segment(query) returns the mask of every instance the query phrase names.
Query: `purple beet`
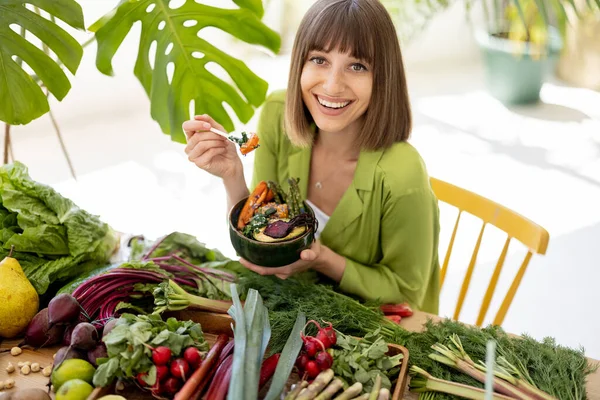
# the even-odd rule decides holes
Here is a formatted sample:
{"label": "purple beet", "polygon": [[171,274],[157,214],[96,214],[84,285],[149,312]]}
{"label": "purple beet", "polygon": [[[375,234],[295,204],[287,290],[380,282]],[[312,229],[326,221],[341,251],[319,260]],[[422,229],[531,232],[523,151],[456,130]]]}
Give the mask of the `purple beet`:
{"label": "purple beet", "polygon": [[97,367],[97,364],[96,360],[99,358],[104,358],[108,357],[107,351],[106,347],[104,343],[100,342],[93,350],[88,351],[87,356],[87,358],[91,364],[95,367]]}
{"label": "purple beet", "polygon": [[74,325],[69,325],[65,327],[62,343],[65,346],[70,346],[71,342],[71,338],[74,327]]}
{"label": "purple beet", "polygon": [[44,308],[38,312],[30,322],[26,330],[25,337],[21,345],[28,345],[36,348],[46,346],[50,346],[61,342],[65,328],[61,326],[54,326],[50,329],[48,317],[48,308]]}
{"label": "purple beet", "polygon": [[50,326],[59,325],[66,325],[75,322],[79,319],[81,312],[80,306],[76,299],[72,295],[65,293],[56,296],[49,302],[48,309],[48,317]]}
{"label": "purple beet", "polygon": [[314,223],[314,218],[308,214],[304,213],[298,215],[287,222],[286,221],[278,220],[268,225],[263,232],[266,235],[273,238],[283,238],[289,235],[295,227],[304,225],[309,226]]}
{"label": "purple beet", "polygon": [[95,327],[91,324],[86,322],[78,323],[73,330],[71,337],[71,346],[83,350],[91,350],[95,348],[97,344],[99,337],[98,333]]}
{"label": "purple beet", "polygon": [[57,352],[55,356],[54,361],[55,369],[61,363],[65,360],[72,359],[78,359],[87,360],[86,354],[84,352],[74,348],[70,346],[65,346],[60,348]]}
{"label": "purple beet", "polygon": [[117,318],[112,318],[104,325],[102,337],[104,337],[115,327],[118,320]]}

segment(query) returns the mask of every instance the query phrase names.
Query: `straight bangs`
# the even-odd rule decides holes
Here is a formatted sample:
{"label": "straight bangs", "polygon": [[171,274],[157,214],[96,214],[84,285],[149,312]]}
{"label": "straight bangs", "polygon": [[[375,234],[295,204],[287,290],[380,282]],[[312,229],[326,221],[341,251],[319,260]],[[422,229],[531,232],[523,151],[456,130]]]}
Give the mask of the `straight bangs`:
{"label": "straight bangs", "polygon": [[372,65],[375,57],[374,51],[376,47],[373,36],[373,31],[365,17],[366,13],[360,11],[359,6],[352,2],[337,2],[325,7],[309,24],[301,52],[307,58],[309,51],[320,51],[329,52],[336,49],[343,53],[348,53],[354,58]]}

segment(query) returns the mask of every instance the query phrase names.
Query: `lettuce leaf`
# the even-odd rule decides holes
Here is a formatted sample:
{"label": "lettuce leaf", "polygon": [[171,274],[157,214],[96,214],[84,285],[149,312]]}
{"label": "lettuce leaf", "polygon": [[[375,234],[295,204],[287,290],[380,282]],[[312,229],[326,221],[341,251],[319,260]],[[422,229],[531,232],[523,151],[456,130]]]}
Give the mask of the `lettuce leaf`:
{"label": "lettuce leaf", "polygon": [[69,280],[90,269],[89,263],[101,265],[106,264],[118,245],[118,236],[111,227],[95,216],[83,210],[49,186],[32,180],[25,165],[19,162],[0,167],[0,256],[5,257],[13,246],[13,256],[20,262],[25,273],[39,294],[43,294],[51,283]]}

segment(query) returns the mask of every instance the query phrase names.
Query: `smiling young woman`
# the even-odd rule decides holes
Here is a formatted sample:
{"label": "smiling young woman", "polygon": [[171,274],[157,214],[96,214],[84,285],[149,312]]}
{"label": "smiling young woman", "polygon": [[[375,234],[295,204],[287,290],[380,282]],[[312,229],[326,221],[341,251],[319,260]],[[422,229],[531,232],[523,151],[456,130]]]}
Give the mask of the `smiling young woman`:
{"label": "smiling young woman", "polygon": [[[255,154],[252,188],[264,180],[278,181],[285,190],[288,177],[300,178],[299,188],[302,196],[313,209],[319,222],[318,241],[301,253],[301,259],[293,264],[278,268],[265,268],[240,259],[244,266],[261,274],[273,274],[283,279],[313,269],[318,277],[335,281],[342,291],[370,300],[377,299],[385,303],[409,302],[416,309],[438,313],[439,269],[438,254],[439,218],[437,202],[431,188],[425,164],[416,149],[407,142],[411,129],[411,111],[399,42],[389,14],[378,0],[317,0],[301,21],[292,52],[288,88],[270,94],[261,111],[258,129],[261,145]],[[211,127],[222,128],[208,116],[199,116],[183,125],[189,140],[186,152],[195,165],[223,178],[230,205],[248,195],[241,163],[234,147],[218,136],[206,131]]]}

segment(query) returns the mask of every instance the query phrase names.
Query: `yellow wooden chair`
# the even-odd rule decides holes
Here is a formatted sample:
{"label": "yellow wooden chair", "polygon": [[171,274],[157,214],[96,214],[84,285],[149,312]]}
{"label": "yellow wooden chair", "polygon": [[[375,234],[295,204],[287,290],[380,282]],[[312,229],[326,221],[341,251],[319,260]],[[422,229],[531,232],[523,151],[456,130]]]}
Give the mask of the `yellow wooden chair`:
{"label": "yellow wooden chair", "polygon": [[454,320],[458,320],[469,286],[486,226],[490,224],[507,233],[507,238],[491,278],[480,309],[476,324],[481,326],[485,318],[497,284],[506,257],[510,242],[513,238],[519,241],[527,247],[528,251],[493,321],[494,325],[502,325],[503,321],[522,280],[530,260],[533,254],[545,254],[549,240],[549,233],[542,227],[513,211],[503,206],[477,194],[435,178],[431,178],[432,188],[439,200],[456,207],[459,211],[442,267],[440,289],[443,285],[461,216],[463,212],[471,214],[482,220],[482,226],[462,284],[456,307],[453,316]]}

